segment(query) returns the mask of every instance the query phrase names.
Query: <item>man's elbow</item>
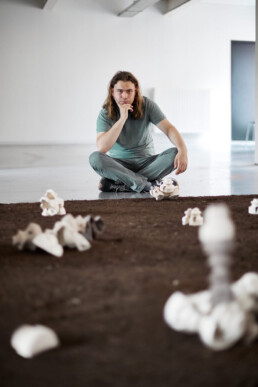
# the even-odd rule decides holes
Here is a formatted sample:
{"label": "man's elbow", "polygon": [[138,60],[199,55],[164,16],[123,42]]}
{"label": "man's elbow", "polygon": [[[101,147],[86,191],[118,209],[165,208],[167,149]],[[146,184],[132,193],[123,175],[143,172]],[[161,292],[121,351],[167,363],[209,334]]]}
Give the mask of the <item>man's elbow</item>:
{"label": "man's elbow", "polygon": [[107,150],[106,148],[102,146],[97,144],[97,149],[99,152],[106,153],[108,152],[108,148]]}

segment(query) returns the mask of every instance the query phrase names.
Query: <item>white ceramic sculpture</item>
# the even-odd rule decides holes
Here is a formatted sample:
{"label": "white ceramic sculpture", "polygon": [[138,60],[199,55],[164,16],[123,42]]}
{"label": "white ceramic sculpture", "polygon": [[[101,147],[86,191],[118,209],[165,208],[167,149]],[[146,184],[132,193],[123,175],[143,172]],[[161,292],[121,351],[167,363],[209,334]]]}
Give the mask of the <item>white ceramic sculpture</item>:
{"label": "white ceramic sculpture", "polygon": [[12,241],[13,245],[18,247],[19,250],[25,249],[34,250],[38,247],[47,252],[58,257],[62,256],[63,252],[63,248],[59,243],[55,235],[51,231],[42,232],[41,228],[38,224],[34,223],[30,223],[25,230],[19,230],[15,236],[13,236]]}
{"label": "white ceramic sculpture", "polygon": [[45,326],[41,325],[22,325],[14,332],[11,338],[11,345],[19,355],[25,358],[31,358],[45,351],[55,348],[60,345],[59,339],[55,332],[51,329]]}
{"label": "white ceramic sculpture", "polygon": [[164,308],[164,319],[170,327],[176,330],[191,333],[198,333],[203,343],[214,350],[224,350],[229,348],[242,338],[249,342],[255,339],[258,335],[258,326],[255,319],[255,315],[258,310],[258,273],[247,273],[230,286],[230,277],[229,269],[231,260],[230,255],[233,247],[235,228],[233,222],[231,221],[227,207],[223,205],[214,205],[207,208],[204,214],[205,222],[203,226],[199,229],[199,237],[205,251],[208,256],[208,261],[211,268],[210,283],[210,289],[193,294],[186,295],[181,292],[174,292],[167,301]]}
{"label": "white ceramic sculpture", "polygon": [[16,235],[13,236],[12,240],[12,244],[18,248],[20,250],[26,248],[31,250],[35,250],[36,248],[35,244],[33,242],[35,237],[43,232],[41,228],[38,224],[34,223],[29,223],[29,224],[25,230],[19,230]]}
{"label": "white ceramic sculpture", "polygon": [[80,251],[88,250],[91,246],[89,242],[78,230],[80,229],[80,225],[76,220],[71,214],[67,214],[62,220],[55,223],[53,230],[61,246],[66,246],[72,248],[76,247]]}
{"label": "white ceramic sculpture", "polygon": [[254,198],[251,202],[251,204],[248,208],[249,215],[250,214],[258,214],[258,198]]}
{"label": "white ceramic sculpture", "polygon": [[91,247],[90,241],[96,238],[103,231],[104,225],[103,220],[98,216],[93,217],[89,215],[83,218],[81,215],[74,217],[70,214],[68,214],[59,221],[55,223],[53,229],[47,229],[43,233],[40,226],[31,222],[25,231],[20,230],[13,238],[13,244],[20,249],[27,248],[34,250],[38,247],[43,250],[55,256],[60,257],[63,255],[63,247],[77,248],[80,251],[85,251]]}
{"label": "white ceramic sculpture", "polygon": [[189,225],[192,226],[201,226],[203,223],[203,219],[202,214],[199,208],[193,208],[191,212],[191,215],[189,221]]}
{"label": "white ceramic sculpture", "polygon": [[167,177],[163,178],[160,185],[152,187],[149,194],[157,200],[170,199],[174,199],[178,197],[179,193],[179,186],[176,180],[170,177]]}
{"label": "white ceramic sculpture", "polygon": [[182,218],[182,225],[185,225],[189,224],[190,217],[192,209],[193,208],[189,208],[185,211],[184,212],[185,215]]}
{"label": "white ceramic sculpture", "polygon": [[51,230],[46,230],[43,234],[43,232],[35,237],[33,241],[34,245],[47,252],[57,257],[61,257],[63,254],[63,248],[61,244],[59,242],[57,237],[53,231]]}
{"label": "white ceramic sculpture", "polygon": [[67,213],[64,207],[64,200],[58,197],[58,196],[52,189],[48,189],[50,190],[47,190],[45,196],[41,197],[40,202],[41,202],[40,206],[43,211],[42,210],[42,215],[45,216],[63,215]]}
{"label": "white ceramic sculpture", "polygon": [[188,224],[191,226],[201,226],[203,223],[203,219],[202,214],[199,208],[195,207],[197,208],[189,208],[184,212],[185,214],[183,218],[182,219],[182,225],[186,225]]}

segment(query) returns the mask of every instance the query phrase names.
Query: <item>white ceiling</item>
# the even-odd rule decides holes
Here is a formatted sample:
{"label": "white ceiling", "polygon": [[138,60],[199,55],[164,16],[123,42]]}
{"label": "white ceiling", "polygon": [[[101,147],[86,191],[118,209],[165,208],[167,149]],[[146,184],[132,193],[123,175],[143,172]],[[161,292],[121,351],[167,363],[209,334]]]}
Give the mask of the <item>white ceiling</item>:
{"label": "white ceiling", "polygon": [[[181,0],[160,0],[154,6],[155,1],[151,0],[137,0],[139,1],[131,0],[93,0],[97,3],[104,9],[107,11],[117,15],[129,7],[133,5],[133,3],[145,3],[150,5],[156,7],[160,4],[160,8],[166,13],[167,8],[169,4],[169,9],[172,9],[174,4],[176,6],[184,2]],[[255,6],[255,0],[189,0],[186,4],[203,3],[219,5],[232,5],[239,6],[237,5],[248,6]],[[41,0],[46,3],[46,7],[53,8],[55,3],[63,1],[61,0]],[[28,2],[39,2],[40,0],[11,0],[12,1],[20,1],[25,3]],[[83,2],[85,0],[76,0],[79,2]]]}
{"label": "white ceiling", "polygon": [[221,5],[221,4],[228,5],[239,5],[246,6],[255,6],[255,0],[202,0],[202,3],[216,4]]}

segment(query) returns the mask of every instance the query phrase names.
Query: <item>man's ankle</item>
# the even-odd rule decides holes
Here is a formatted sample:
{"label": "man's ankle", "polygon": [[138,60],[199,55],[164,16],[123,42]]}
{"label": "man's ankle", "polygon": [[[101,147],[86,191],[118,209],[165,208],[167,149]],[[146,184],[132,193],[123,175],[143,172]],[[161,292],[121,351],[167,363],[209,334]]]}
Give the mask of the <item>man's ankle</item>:
{"label": "man's ankle", "polygon": [[147,182],[145,186],[142,191],[143,192],[149,192],[152,186],[151,182]]}

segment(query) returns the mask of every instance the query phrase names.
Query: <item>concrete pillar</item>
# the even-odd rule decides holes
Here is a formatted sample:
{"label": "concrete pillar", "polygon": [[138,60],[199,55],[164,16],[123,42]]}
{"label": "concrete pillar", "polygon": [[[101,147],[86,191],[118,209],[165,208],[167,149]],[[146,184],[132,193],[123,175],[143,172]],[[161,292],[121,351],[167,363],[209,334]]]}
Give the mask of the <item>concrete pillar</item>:
{"label": "concrete pillar", "polygon": [[255,75],[256,79],[255,94],[255,164],[258,164],[258,0],[256,0],[256,34],[255,53]]}

